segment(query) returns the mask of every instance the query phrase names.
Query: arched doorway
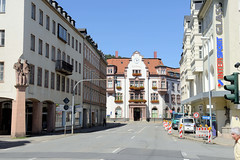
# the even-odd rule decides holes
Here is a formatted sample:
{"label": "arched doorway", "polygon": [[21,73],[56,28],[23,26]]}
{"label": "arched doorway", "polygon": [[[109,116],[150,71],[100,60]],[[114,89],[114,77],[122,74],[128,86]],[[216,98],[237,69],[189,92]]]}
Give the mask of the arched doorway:
{"label": "arched doorway", "polygon": [[151,117],[154,118],[158,118],[158,110],[155,106],[153,109],[152,107],[152,113]]}
{"label": "arched doorway", "polygon": [[118,106],[115,111],[115,118],[122,118],[122,110],[120,106]]}
{"label": "arched doorway", "polygon": [[134,121],[140,121],[141,115],[141,109],[139,108],[134,108]]}

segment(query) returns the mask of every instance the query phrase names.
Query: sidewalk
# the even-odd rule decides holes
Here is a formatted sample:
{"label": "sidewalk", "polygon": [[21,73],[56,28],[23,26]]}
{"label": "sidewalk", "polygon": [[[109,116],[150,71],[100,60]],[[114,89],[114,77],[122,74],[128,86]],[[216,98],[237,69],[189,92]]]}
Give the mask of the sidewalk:
{"label": "sidewalk", "polygon": [[[226,138],[222,136],[217,136],[219,137],[213,137],[212,143],[214,144],[228,146],[234,146],[234,140],[230,138]],[[207,138],[203,139],[205,138],[195,136],[195,134],[189,133],[185,133],[183,136],[183,138],[196,141],[200,142],[207,143]],[[178,130],[173,130],[172,128],[172,136],[177,137],[179,137],[179,133]]]}
{"label": "sidewalk", "polygon": [[34,136],[28,136],[21,138],[11,138],[11,136],[9,135],[0,135],[0,150],[2,149],[6,149],[10,148],[24,145],[30,143],[36,143],[46,141],[63,138],[68,136],[72,136],[78,134],[85,133],[89,133],[98,131],[105,130],[112,128],[124,126],[126,124],[122,123],[107,123],[107,126],[96,126],[89,128],[76,129],[74,130],[74,134],[71,134],[71,130],[68,130],[66,134],[64,134],[64,131],[60,131],[52,133],[48,133]]}

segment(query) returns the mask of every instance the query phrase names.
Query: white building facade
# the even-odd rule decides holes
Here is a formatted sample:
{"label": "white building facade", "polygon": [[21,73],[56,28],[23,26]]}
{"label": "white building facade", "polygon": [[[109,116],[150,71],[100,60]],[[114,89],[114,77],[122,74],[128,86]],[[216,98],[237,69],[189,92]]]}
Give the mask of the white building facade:
{"label": "white building facade", "polygon": [[[239,30],[240,22],[237,17],[239,17],[239,1],[235,0],[231,1],[211,0],[202,1],[202,6],[196,10],[192,7],[190,11],[197,12],[197,20],[199,25],[195,25],[191,27],[186,28],[190,33],[189,39],[192,41],[188,43],[199,44],[200,41],[203,44],[198,46],[202,48],[202,50],[192,52],[190,57],[186,56],[183,53],[180,63],[181,67],[181,87],[185,84],[189,86],[183,89],[187,92],[182,92],[183,96],[182,103],[192,109],[192,112],[198,112],[202,115],[209,115],[210,110],[206,107],[209,103],[209,88],[210,90],[210,97],[213,108],[211,110],[213,115],[212,116],[214,131],[216,135],[229,135],[229,130],[231,122],[231,117],[239,117],[240,113],[239,106],[230,102],[224,98],[224,95],[231,93],[224,90],[223,86],[230,83],[223,80],[225,76],[239,71],[234,66],[239,60],[239,55],[238,53],[240,48],[239,41]],[[190,58],[192,72],[188,74],[182,74],[183,68],[188,68],[185,62],[187,58]],[[197,1],[191,0],[191,6],[195,6]],[[199,28],[199,33],[194,32],[194,28]],[[188,48],[187,43],[183,48]],[[190,75],[193,79],[187,79]],[[183,36],[187,37],[186,32]],[[200,32],[202,36],[198,36]],[[193,48],[193,44],[189,45]],[[196,64],[201,63],[201,66]]]}
{"label": "white building facade", "polygon": [[[167,85],[179,86],[179,70],[177,69],[171,68],[164,66],[161,60],[157,58],[156,51],[155,54],[155,58],[144,58],[140,53],[136,51],[130,58],[120,58],[108,59],[107,76],[107,116],[109,119],[120,120],[140,121],[149,119],[153,120],[170,117],[170,112],[175,109],[180,111],[180,99],[178,101],[176,97],[180,98],[180,92],[173,90],[175,89],[169,90]],[[166,103],[165,99],[169,100]]]}
{"label": "white building facade", "polygon": [[[12,105],[18,95],[15,87],[16,83],[15,71],[13,66],[20,58],[22,62],[27,60],[30,66],[29,83],[26,89],[26,113],[23,111],[26,116],[26,133],[34,134],[38,134],[45,130],[49,132],[56,130],[58,128],[62,128],[66,125],[71,125],[71,111],[73,87],[78,81],[83,79],[83,45],[85,37],[75,26],[75,21],[68,14],[56,1],[48,0],[0,0],[0,37],[1,41],[0,48],[0,66],[1,70],[0,77],[0,133],[5,134],[10,134],[11,128],[14,124],[11,122],[12,112]],[[83,119],[83,107],[82,109],[83,98],[82,83],[75,88],[75,103],[76,109],[74,126],[81,127]],[[68,110],[63,110],[64,98],[70,99]]]}

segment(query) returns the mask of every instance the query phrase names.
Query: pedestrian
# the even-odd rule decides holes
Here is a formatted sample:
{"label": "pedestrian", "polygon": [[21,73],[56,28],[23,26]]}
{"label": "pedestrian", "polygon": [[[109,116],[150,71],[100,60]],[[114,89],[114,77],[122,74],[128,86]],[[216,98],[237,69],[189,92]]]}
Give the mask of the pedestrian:
{"label": "pedestrian", "polygon": [[235,140],[234,151],[235,160],[240,160],[240,128],[239,127],[235,127],[231,129],[231,134],[233,139]]}
{"label": "pedestrian", "polygon": [[106,118],[104,118],[103,121],[103,126],[106,126]]}

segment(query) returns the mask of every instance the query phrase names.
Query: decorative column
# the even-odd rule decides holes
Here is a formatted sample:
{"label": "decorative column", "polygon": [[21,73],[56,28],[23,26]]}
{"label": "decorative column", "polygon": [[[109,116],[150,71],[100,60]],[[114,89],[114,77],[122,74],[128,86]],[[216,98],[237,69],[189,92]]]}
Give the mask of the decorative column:
{"label": "decorative column", "polygon": [[56,114],[56,104],[52,103],[54,104],[48,104],[47,113],[47,132],[53,132],[55,128]]}
{"label": "decorative column", "polygon": [[15,63],[13,67],[15,69],[16,73],[16,86],[15,84],[16,92],[16,100],[13,100],[12,103],[12,116],[11,133],[11,137],[25,137],[26,135],[26,106],[25,102],[26,98],[25,92],[27,87],[28,87],[28,76],[30,71],[28,62],[25,59],[24,63],[21,63],[21,59],[18,59],[18,62]]}
{"label": "decorative column", "polygon": [[11,133],[11,137],[25,137],[26,135],[26,118],[25,109],[26,111],[25,104],[25,92],[27,85],[17,85],[15,86],[17,91],[16,96],[16,100],[13,100],[12,105],[12,116]]}
{"label": "decorative column", "polygon": [[33,102],[33,106],[32,119],[32,134],[41,134],[42,128],[42,113],[43,103],[41,102]]}

